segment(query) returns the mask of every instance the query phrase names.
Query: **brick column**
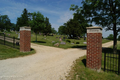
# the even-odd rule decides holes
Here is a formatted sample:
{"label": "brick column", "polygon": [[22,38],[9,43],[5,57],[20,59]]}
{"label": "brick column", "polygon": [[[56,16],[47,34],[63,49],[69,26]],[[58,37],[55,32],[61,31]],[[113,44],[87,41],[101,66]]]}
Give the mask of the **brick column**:
{"label": "brick column", "polygon": [[30,48],[31,44],[30,46],[31,40],[31,28],[29,27],[20,27],[20,52],[27,52],[31,50],[31,46]]}
{"label": "brick column", "polygon": [[86,61],[86,66],[91,69],[93,69],[99,71],[101,70],[101,66],[102,52],[102,28],[100,27],[87,27],[87,61],[86,59],[87,63]]}

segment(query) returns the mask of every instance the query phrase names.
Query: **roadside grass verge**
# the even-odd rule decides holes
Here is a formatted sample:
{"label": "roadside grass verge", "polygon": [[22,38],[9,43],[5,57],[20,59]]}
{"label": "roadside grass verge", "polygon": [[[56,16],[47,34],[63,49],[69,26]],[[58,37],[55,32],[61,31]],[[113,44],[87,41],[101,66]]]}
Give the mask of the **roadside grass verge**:
{"label": "roadside grass verge", "polygon": [[66,75],[66,80],[119,80],[120,78],[120,76],[116,74],[112,73],[108,73],[103,71],[102,69],[101,72],[97,73],[99,72],[92,70],[88,68],[87,68],[85,64],[86,64],[86,56],[85,56],[83,57],[82,57],[76,60],[73,65],[68,75],[67,77]]}
{"label": "roadside grass verge", "polygon": [[32,48],[30,52],[20,52],[20,50],[12,48],[11,47],[0,44],[0,60],[6,59],[10,58],[21,57],[33,54],[35,53],[35,49],[34,51]]}
{"label": "roadside grass verge", "polygon": [[[101,65],[102,68],[100,72],[95,71],[90,69],[86,67],[86,56],[81,57],[75,61],[74,62],[69,73],[68,72],[68,76],[66,76],[66,80],[119,80],[120,79],[120,75],[115,74],[117,73],[112,72],[108,72],[104,71],[106,72],[103,71],[104,67],[104,53],[102,53],[102,67]],[[107,48],[108,53],[109,52],[112,52],[113,49],[110,47],[111,48]],[[120,50],[120,42],[118,42],[117,49]],[[108,62],[105,63],[108,64],[109,60]],[[114,63],[116,63],[115,61],[117,60],[115,60]],[[111,62],[112,63],[113,65],[113,62]]]}

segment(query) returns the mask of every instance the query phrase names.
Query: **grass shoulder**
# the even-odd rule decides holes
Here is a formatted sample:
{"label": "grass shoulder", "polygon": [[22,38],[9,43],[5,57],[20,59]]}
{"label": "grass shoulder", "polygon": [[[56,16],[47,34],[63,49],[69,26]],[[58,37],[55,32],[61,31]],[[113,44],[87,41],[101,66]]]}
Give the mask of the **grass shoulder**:
{"label": "grass shoulder", "polygon": [[21,57],[33,54],[35,53],[35,50],[33,49],[32,48],[30,52],[23,52],[25,53],[21,52],[19,51],[21,50],[16,49],[3,45],[0,44],[0,60],[11,58]]}

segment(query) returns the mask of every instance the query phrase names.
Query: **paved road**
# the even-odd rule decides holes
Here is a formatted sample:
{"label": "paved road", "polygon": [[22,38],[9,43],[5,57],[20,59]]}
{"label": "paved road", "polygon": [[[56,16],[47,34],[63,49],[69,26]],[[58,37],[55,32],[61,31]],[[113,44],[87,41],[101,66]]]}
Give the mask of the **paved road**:
{"label": "paved road", "polygon": [[[86,50],[84,49],[63,49],[52,47],[45,46],[41,45],[33,44],[32,42],[31,47],[34,48],[36,50],[36,54],[31,55],[23,57],[7,59],[5,60],[0,60],[0,80],[65,80],[65,76],[70,69],[74,61],[80,57],[86,55]],[[108,47],[114,44],[112,43],[114,42],[109,42],[104,44],[103,43],[103,47]]]}

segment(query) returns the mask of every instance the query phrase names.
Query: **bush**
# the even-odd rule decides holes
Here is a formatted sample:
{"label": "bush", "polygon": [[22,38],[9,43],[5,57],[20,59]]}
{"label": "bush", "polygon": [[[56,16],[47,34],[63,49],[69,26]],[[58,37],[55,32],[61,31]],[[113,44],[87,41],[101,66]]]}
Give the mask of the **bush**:
{"label": "bush", "polygon": [[109,40],[113,40],[113,34],[111,34],[106,38]]}
{"label": "bush", "polygon": [[72,41],[69,40],[67,40],[65,41],[70,43]]}
{"label": "bush", "polygon": [[78,42],[76,42],[76,44],[81,44]]}

